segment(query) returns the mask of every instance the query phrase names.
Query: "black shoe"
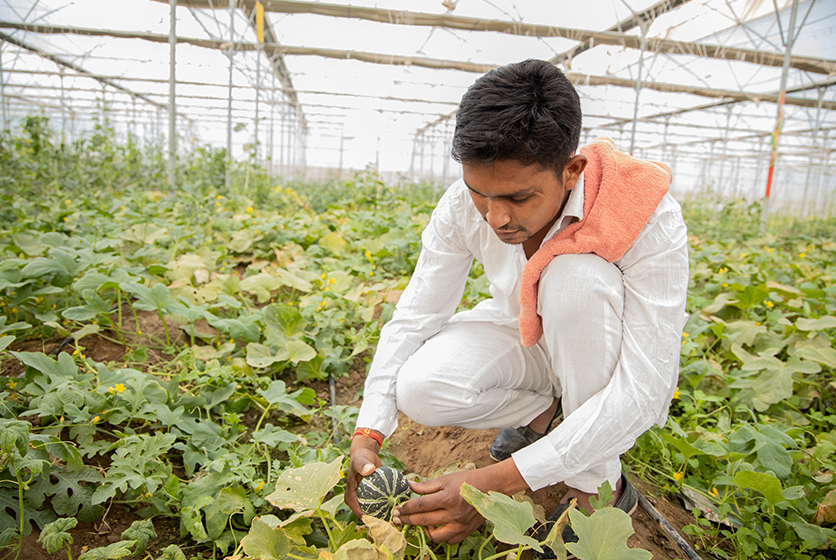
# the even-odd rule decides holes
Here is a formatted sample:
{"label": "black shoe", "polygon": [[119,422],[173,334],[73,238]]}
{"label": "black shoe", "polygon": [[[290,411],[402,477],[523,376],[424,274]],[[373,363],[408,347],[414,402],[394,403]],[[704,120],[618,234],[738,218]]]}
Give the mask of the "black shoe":
{"label": "black shoe", "polygon": [[[613,506],[624,511],[629,515],[633,514],[637,508],[638,504],[638,492],[630,482],[628,477],[622,473],[622,492],[618,499]],[[554,525],[570,506],[570,504],[566,503],[559,505],[555,511],[550,515],[546,524],[535,533],[534,539],[540,542],[545,540]],[[573,543],[578,542],[578,537],[568,523],[563,530],[562,537],[564,544]],[[556,556],[551,548],[543,545],[543,552],[532,551],[534,558],[541,559],[555,559]],[[566,559],[575,558],[570,553]]]}
{"label": "black shoe", "polygon": [[545,433],[538,433],[527,426],[516,428],[509,427],[500,431],[495,438],[490,448],[490,457],[497,462],[510,458],[513,453],[544,437],[551,429],[553,423],[557,420],[562,419],[562,401],[558,400],[557,408],[548,428]]}

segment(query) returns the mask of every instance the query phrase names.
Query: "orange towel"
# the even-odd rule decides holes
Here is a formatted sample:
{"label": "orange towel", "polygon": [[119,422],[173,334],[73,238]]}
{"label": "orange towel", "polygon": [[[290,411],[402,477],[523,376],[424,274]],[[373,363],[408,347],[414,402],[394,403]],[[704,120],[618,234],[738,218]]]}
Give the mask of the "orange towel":
{"label": "orange towel", "polygon": [[529,260],[523,270],[520,292],[521,309],[519,323],[522,344],[526,347],[534,346],[542,336],[542,319],[537,313],[538,284],[542,270],[558,255],[593,253],[611,262],[618,260],[630,248],[668,190],[672,176],[670,169],[663,164],[635,159],[617,150],[611,139],[599,139],[579,151],[589,159],[584,172],[584,204],[583,219],[570,225],[545,242]]}

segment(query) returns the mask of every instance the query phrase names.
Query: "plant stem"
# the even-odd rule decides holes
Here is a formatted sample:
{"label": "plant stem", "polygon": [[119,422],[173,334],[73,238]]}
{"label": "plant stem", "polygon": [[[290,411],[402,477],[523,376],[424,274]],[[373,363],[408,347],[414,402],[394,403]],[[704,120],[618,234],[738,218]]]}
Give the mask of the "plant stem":
{"label": "plant stem", "polygon": [[165,320],[161,309],[157,309],[159,317],[163,324],[165,333],[166,335],[166,340],[167,346],[171,346],[171,341],[168,330],[166,321]]}
{"label": "plant stem", "polygon": [[336,552],[335,542],[329,526],[321,510],[317,509],[317,513],[319,516],[328,535],[329,545],[331,552]]}

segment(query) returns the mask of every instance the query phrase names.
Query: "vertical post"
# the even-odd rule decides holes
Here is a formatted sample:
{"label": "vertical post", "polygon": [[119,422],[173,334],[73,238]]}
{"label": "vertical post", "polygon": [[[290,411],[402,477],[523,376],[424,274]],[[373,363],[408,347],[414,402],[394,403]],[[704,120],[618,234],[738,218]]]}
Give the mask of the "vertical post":
{"label": "vertical post", "polygon": [[271,100],[270,107],[270,118],[268,136],[268,159],[270,163],[270,175],[274,175],[275,171],[274,162],[274,121],[276,98],[276,87],[275,82],[276,78],[275,73],[272,73],[272,78],[270,100]]}
{"label": "vertical post", "polygon": [[230,32],[230,44],[228,48],[229,65],[228,78],[228,96],[227,119],[227,149],[226,168],[225,185],[228,190],[231,186],[232,147],[232,114],[233,92],[233,71],[234,39],[234,24],[236,0],[229,0]]}
{"label": "vertical post", "polygon": [[632,124],[630,146],[630,154],[633,154],[635,146],[635,138],[639,106],[639,102],[642,85],[643,61],[646,48],[647,36],[647,23],[642,21],[641,28],[642,32],[641,43],[641,47],[638,71],[635,89],[636,91]]}
{"label": "vertical post", "polygon": [[255,160],[258,160],[259,150],[259,105],[260,83],[260,70],[261,48],[260,46],[256,53],[257,62],[256,69],[255,102],[254,140],[254,151]]}
{"label": "vertical post", "polygon": [[819,88],[818,93],[818,100],[815,125],[812,135],[812,140],[810,150],[809,165],[808,163],[806,174],[801,207],[801,214],[802,218],[807,218],[807,203],[809,183],[817,145],[817,138],[820,130],[821,122],[821,112],[825,88]]}
{"label": "vertical post", "polygon": [[[793,0],[789,26],[786,37],[785,48],[780,87],[780,94],[777,109],[776,122],[772,135],[771,150],[765,195],[762,208],[761,225],[761,232],[765,234],[769,210],[769,202],[778,146],[778,141],[784,121],[783,106],[785,100],[788,72],[792,49],[796,36],[795,24],[798,8],[798,0]],[[776,13],[776,17],[780,20],[780,13]]]}
{"label": "vertical post", "polygon": [[0,113],[2,117],[2,122],[0,122],[0,130],[5,130],[7,126],[6,100],[5,99],[5,79],[2,64],[2,58],[3,48],[5,45],[5,41],[0,41],[0,109],[1,107]]}
{"label": "vertical post", "polygon": [[343,163],[344,141],[344,132],[341,132],[340,141],[339,169],[338,172],[338,180],[341,181],[343,174]]}
{"label": "vertical post", "polygon": [[177,0],[170,0],[170,34],[169,38],[170,56],[169,99],[169,124],[168,159],[168,173],[169,187],[173,193],[176,188],[176,152],[177,148],[176,127],[176,45],[177,41],[176,30],[176,14]]}
{"label": "vertical post", "polygon": [[66,133],[65,94],[64,80],[65,70],[64,66],[58,66],[61,92],[61,138],[62,146],[66,146]]}

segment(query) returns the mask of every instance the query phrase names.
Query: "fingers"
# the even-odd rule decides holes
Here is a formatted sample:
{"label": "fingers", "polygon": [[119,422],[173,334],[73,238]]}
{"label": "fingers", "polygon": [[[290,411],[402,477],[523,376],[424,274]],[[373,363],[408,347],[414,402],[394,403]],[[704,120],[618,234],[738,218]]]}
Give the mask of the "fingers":
{"label": "fingers", "polygon": [[363,517],[356,495],[359,484],[363,477],[371,475],[381,464],[378,454],[379,446],[374,439],[366,437],[357,437],[352,442],[348,471],[346,477],[347,484],[344,498],[345,504],[359,517]]}

